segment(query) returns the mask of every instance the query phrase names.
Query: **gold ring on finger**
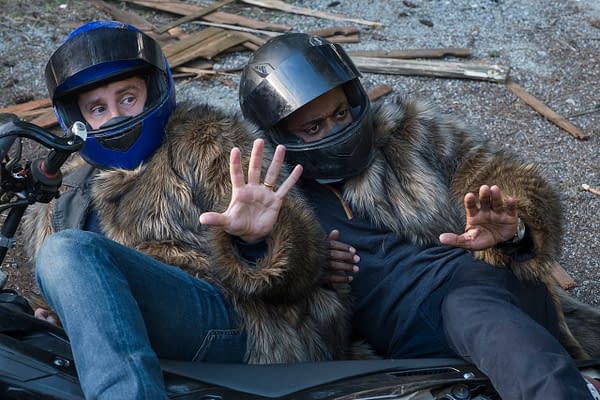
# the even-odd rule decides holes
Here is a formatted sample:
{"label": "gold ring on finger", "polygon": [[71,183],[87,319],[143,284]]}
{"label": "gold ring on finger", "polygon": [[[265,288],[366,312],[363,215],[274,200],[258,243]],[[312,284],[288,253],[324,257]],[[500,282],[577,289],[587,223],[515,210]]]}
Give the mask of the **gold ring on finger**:
{"label": "gold ring on finger", "polygon": [[275,190],[275,186],[274,184],[270,184],[266,182],[262,182],[264,183],[262,184],[270,190],[273,191]]}

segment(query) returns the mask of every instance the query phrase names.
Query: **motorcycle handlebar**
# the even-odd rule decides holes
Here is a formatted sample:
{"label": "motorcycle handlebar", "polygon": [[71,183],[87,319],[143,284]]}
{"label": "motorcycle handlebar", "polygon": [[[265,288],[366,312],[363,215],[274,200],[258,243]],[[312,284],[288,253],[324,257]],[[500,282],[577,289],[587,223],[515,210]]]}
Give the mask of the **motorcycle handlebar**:
{"label": "motorcycle handlebar", "polygon": [[41,165],[42,170],[48,175],[53,176],[57,174],[64,163],[70,155],[72,153],[80,149],[87,136],[87,130],[85,124],[77,120],[70,129],[72,135],[70,140],[66,141],[69,146],[75,146],[75,150],[72,147],[63,149],[53,149],[48,155]]}
{"label": "motorcycle handlebar", "polygon": [[62,165],[71,153],[78,151],[83,145],[87,135],[86,125],[81,122],[77,122],[71,127],[69,136],[61,137],[55,135],[47,130],[36,125],[19,119],[16,115],[12,114],[2,113],[0,116],[0,155],[2,160],[7,153],[18,135],[35,141],[52,150],[48,156],[43,162],[43,168],[45,173],[49,175],[56,175]]}

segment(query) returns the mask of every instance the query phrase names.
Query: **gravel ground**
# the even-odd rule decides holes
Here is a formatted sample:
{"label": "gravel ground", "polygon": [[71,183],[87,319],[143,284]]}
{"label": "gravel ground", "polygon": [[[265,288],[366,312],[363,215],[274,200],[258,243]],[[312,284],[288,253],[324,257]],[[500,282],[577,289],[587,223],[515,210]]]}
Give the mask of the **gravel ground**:
{"label": "gravel ground", "polygon": [[[564,244],[560,262],[578,284],[571,292],[586,303],[600,305],[600,294],[596,290],[600,282],[600,197],[581,189],[583,183],[600,188],[599,144],[600,140],[600,101],[598,86],[600,79],[600,2],[596,0],[513,0],[400,1],[396,0],[290,1],[294,5],[382,23],[381,28],[263,9],[238,2],[227,6],[222,10],[293,27],[294,31],[305,32],[336,26],[354,26],[360,28],[360,43],[344,45],[347,50],[395,50],[419,48],[466,47],[472,50],[471,62],[494,63],[510,67],[513,80],[586,133],[588,140],[578,140],[545,119],[522,102],[502,84],[469,80],[373,74],[364,74],[363,81],[368,89],[380,84],[391,85],[395,94],[407,94],[428,98],[445,111],[462,116],[466,122],[480,130],[482,135],[514,151],[523,159],[541,164],[546,177],[560,190],[565,218]],[[0,0],[4,15],[0,24],[0,107],[47,96],[43,79],[43,68],[48,57],[68,32],[84,21],[108,17],[85,1],[20,1]],[[212,78],[177,82],[178,97],[218,103],[227,108],[237,109],[237,86],[240,76],[235,73]],[[10,252],[1,269],[9,275],[9,285],[25,292],[37,292],[31,281],[31,273],[18,248]],[[136,11],[156,25],[174,20],[175,16],[132,7],[116,0],[110,4]],[[231,54],[216,60],[215,69],[239,67],[246,62],[249,52]],[[194,23],[181,26],[186,32],[202,28]],[[213,3],[186,1],[202,5]]]}

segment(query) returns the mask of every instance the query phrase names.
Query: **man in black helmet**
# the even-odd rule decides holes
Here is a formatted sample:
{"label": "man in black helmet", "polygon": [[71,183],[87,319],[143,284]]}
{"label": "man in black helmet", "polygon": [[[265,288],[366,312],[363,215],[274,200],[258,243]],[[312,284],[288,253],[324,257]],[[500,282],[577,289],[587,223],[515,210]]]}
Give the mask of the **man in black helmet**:
{"label": "man in black helmet", "polygon": [[[254,53],[241,75],[239,98],[243,115],[264,130],[273,142],[286,145],[286,159],[304,166],[301,187],[316,210],[321,225],[328,231],[336,228],[344,241],[351,244],[360,257],[360,272],[354,275],[351,288],[355,299],[353,325],[357,334],[367,340],[381,356],[395,358],[460,356],[471,361],[491,378],[502,399],[591,399],[590,391],[570,356],[558,339],[576,356],[588,356],[571,335],[559,326],[561,320],[545,283],[550,284],[549,265],[558,255],[560,234],[560,206],[557,193],[542,179],[535,166],[524,164],[495,147],[450,116],[439,113],[429,104],[402,98],[390,104],[371,104],[359,80],[359,72],[342,48],[319,37],[302,34],[288,34],[271,39]],[[338,270],[351,275],[353,261],[340,262]]]}

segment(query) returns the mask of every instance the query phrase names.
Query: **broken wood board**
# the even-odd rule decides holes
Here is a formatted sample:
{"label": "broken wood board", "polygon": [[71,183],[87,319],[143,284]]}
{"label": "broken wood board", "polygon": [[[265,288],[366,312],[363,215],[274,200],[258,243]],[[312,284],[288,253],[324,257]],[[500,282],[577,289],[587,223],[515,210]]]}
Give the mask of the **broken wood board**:
{"label": "broken wood board", "polygon": [[163,46],[162,50],[165,56],[169,59],[179,53],[183,52],[187,49],[197,44],[208,40],[213,37],[219,33],[223,32],[223,30],[218,28],[208,28],[198,31],[194,32],[188,35],[184,38],[176,42]]}
{"label": "broken wood board", "polygon": [[551,274],[554,279],[562,289],[567,290],[574,288],[576,286],[576,282],[558,262],[552,262]]}
{"label": "broken wood board", "polygon": [[121,9],[109,4],[102,0],[91,0],[90,2],[97,8],[107,13],[116,20],[118,21],[136,26],[139,29],[143,31],[150,31],[154,30],[154,26],[138,14],[131,12],[125,11]]}
{"label": "broken wood board", "polygon": [[369,98],[370,101],[374,101],[392,92],[394,90],[389,85],[381,84],[369,90],[368,90],[367,94]]}
{"label": "broken wood board", "polygon": [[43,99],[34,100],[27,102],[13,105],[0,109],[0,113],[9,113],[14,114],[18,116],[22,115],[27,112],[38,111],[38,114],[40,109],[44,109],[52,106],[52,102],[48,97]]}
{"label": "broken wood board", "polygon": [[193,23],[201,25],[221,28],[239,32],[254,33],[262,34],[266,36],[273,37],[279,35],[283,33],[277,32],[269,31],[253,29],[234,25],[223,24],[219,23],[215,23],[204,21],[193,21]]}
{"label": "broken wood board", "polygon": [[550,121],[576,138],[583,140],[587,140],[588,136],[578,128],[573,125],[564,118],[528,92],[514,81],[510,80],[506,84],[509,90],[537,112]]}
{"label": "broken wood board", "polygon": [[300,7],[291,5],[279,0],[239,0],[243,3],[276,10],[302,15],[332,20],[346,21],[377,28],[383,26],[381,23],[359,19],[351,18],[340,15],[307,8]]}
{"label": "broken wood board", "polygon": [[333,27],[312,31],[308,33],[311,35],[319,36],[324,38],[341,35],[347,36],[358,35],[360,31],[355,27]]}
{"label": "broken wood board", "polygon": [[385,58],[356,56],[351,57],[359,70],[363,72],[408,75],[433,76],[438,77],[482,80],[496,82],[505,82],[508,78],[510,67],[493,64],[467,63],[451,62],[435,60],[406,60]]}
{"label": "broken wood board", "polygon": [[201,7],[197,12],[189,14],[178,19],[177,20],[156,29],[157,33],[163,33],[184,23],[192,21],[200,18],[215,11],[223,6],[236,0],[222,0],[205,7]]}
{"label": "broken wood board", "polygon": [[30,120],[30,122],[40,127],[45,128],[50,128],[58,124],[55,113],[53,108],[49,108],[44,112],[40,115]]}
{"label": "broken wood board", "polygon": [[50,98],[44,98],[30,101],[25,103],[16,104],[0,109],[0,113],[8,113],[16,115],[20,119],[26,120],[34,124],[43,128],[50,128],[58,124],[56,117]]}
{"label": "broken wood board", "polygon": [[[218,11],[202,16],[202,19],[211,22],[242,26],[247,28],[281,32],[291,31],[292,27],[285,25],[266,22],[248,18],[239,15]],[[184,16],[199,12],[203,7],[198,6],[177,1],[147,0],[124,0],[128,3],[135,4],[144,7],[151,8],[155,10],[168,12],[177,15]]]}
{"label": "broken wood board", "polygon": [[222,52],[232,47],[248,41],[247,37],[232,31],[215,28],[207,28],[189,36],[189,37],[177,43],[165,46],[163,50],[172,69],[173,68],[179,66],[199,57],[210,59]]}
{"label": "broken wood board", "polygon": [[586,184],[581,184],[582,188],[587,191],[598,196],[600,196],[600,188],[598,189],[592,188],[590,185]]}
{"label": "broken wood board", "polygon": [[410,49],[386,51],[349,51],[348,54],[352,57],[358,56],[365,57],[390,58],[404,59],[427,58],[442,58],[447,56],[462,57],[471,57],[471,50],[467,48],[432,48],[430,49]]}
{"label": "broken wood board", "polygon": [[171,36],[167,34],[164,35],[158,34],[154,31],[155,27],[149,22],[138,14],[120,9],[101,0],[91,0],[92,5],[93,5],[100,10],[105,12],[111,16],[114,20],[133,25],[159,42],[162,43],[171,39]]}
{"label": "broken wood board", "polygon": [[335,35],[327,37],[327,40],[332,43],[358,43],[360,42],[360,38],[358,34],[356,35]]}

